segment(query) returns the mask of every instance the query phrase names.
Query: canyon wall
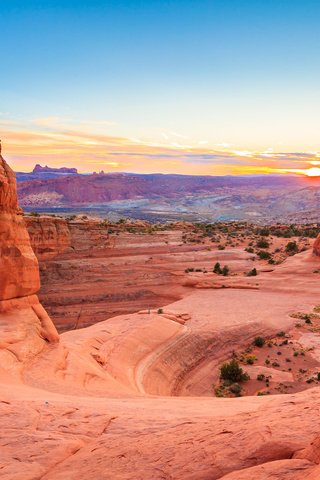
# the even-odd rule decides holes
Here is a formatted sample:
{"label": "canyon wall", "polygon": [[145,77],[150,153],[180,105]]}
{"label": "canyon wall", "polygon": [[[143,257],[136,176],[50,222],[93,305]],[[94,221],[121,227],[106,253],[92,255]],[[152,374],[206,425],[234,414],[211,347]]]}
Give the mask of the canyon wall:
{"label": "canyon wall", "polygon": [[[8,352],[4,353],[1,349],[11,344],[11,352],[15,352],[18,358],[26,354],[40,351],[46,341],[55,341],[59,339],[57,332],[50,318],[40,303],[36,294],[40,287],[38,262],[31,247],[28,233],[17,200],[15,175],[1,155],[0,157],[0,280],[0,323],[3,330],[0,345],[0,355],[3,362],[10,359],[2,357],[1,352],[7,357]],[[27,350],[22,344],[26,345],[26,342],[30,344]],[[19,352],[19,344],[22,350]]]}
{"label": "canyon wall", "polygon": [[[109,226],[103,222],[77,219],[70,221],[54,217],[37,217],[29,216],[25,218],[32,245],[40,263],[41,284],[40,299],[49,312],[59,330],[63,331],[75,327],[83,327],[123,313],[129,313],[146,308],[154,308],[181,298],[183,289],[173,271],[176,267],[170,254],[186,252],[186,247],[181,249],[181,231],[166,231],[153,234],[148,233],[143,222],[137,223],[143,234],[122,231],[120,226]],[[197,246],[200,251],[204,246]]]}

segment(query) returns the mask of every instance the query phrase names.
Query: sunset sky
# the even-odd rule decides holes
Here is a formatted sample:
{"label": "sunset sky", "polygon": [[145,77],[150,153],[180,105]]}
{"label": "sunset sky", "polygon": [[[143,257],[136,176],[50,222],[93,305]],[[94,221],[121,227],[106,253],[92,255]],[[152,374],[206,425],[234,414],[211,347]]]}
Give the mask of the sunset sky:
{"label": "sunset sky", "polygon": [[320,0],[133,0],[129,1],[75,0],[0,0],[1,43],[0,122],[3,153],[15,170],[30,171],[36,163],[75,167],[84,172],[99,171],[116,171],[206,174],[215,175],[261,173],[301,173],[320,174],[320,28]]}

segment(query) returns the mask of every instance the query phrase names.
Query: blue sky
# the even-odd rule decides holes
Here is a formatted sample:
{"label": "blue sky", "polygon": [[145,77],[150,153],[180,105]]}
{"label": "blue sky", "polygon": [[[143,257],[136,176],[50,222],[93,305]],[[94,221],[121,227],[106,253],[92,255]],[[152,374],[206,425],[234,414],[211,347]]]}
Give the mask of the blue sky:
{"label": "blue sky", "polygon": [[[67,128],[96,135],[134,139],[145,145],[179,146],[234,151],[317,152],[319,148],[320,66],[319,1],[274,0],[176,1],[34,1],[0,0],[1,45],[0,122],[3,137],[8,137],[8,150],[13,162],[22,162],[17,146],[20,132],[44,134],[61,133]],[[15,146],[11,135],[6,135],[7,130],[18,132]],[[27,141],[26,150],[32,155],[32,139]],[[148,162],[143,167],[141,158],[136,168],[148,170]],[[23,157],[26,166],[31,158]]]}

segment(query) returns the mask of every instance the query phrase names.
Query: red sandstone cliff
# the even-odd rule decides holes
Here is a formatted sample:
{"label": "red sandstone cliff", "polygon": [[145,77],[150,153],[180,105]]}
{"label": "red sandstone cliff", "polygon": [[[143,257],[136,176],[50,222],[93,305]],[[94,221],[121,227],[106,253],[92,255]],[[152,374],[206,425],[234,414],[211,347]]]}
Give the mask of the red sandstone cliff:
{"label": "red sandstone cliff", "polygon": [[41,343],[40,337],[49,341],[58,341],[58,336],[55,327],[40,303],[36,294],[40,287],[40,283],[38,263],[31,247],[28,233],[17,202],[15,175],[0,154],[0,281],[0,312],[7,314],[1,320],[2,324],[8,322],[5,334],[1,337],[1,344],[20,342],[22,338],[31,337],[37,337],[36,342],[39,348]]}

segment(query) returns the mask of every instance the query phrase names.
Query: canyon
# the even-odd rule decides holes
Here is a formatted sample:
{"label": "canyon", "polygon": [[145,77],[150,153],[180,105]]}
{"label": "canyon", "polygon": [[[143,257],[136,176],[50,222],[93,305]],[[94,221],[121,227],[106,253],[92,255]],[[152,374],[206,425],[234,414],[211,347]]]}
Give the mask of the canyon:
{"label": "canyon", "polygon": [[[252,233],[248,225],[237,235],[225,225],[211,232],[187,223],[153,227],[145,222],[111,224],[88,218],[24,217],[18,207],[14,173],[0,156],[0,276],[1,280],[0,297],[0,412],[2,425],[0,470],[3,480],[109,479],[268,480],[317,480],[320,475],[320,439],[318,422],[320,405],[319,379],[320,361],[319,277],[320,273],[319,240],[304,236],[286,237],[268,236],[269,247],[260,246],[262,232]],[[270,382],[293,386],[289,393],[269,394],[251,383],[250,388],[243,385],[243,397],[216,395],[221,364],[236,357],[252,378],[258,373],[270,376]],[[38,261],[40,265],[42,284],[40,296],[60,331],[60,335],[37,296],[40,285]],[[218,274],[217,263],[230,269],[227,275]],[[256,338],[263,338],[267,345],[255,346]],[[273,254],[268,259],[258,253],[266,250]],[[116,307],[115,293],[120,293],[120,306]],[[256,354],[250,365],[247,354]],[[273,364],[262,363],[269,356]],[[288,363],[283,357],[293,355]],[[277,354],[278,366],[272,357]]]}

